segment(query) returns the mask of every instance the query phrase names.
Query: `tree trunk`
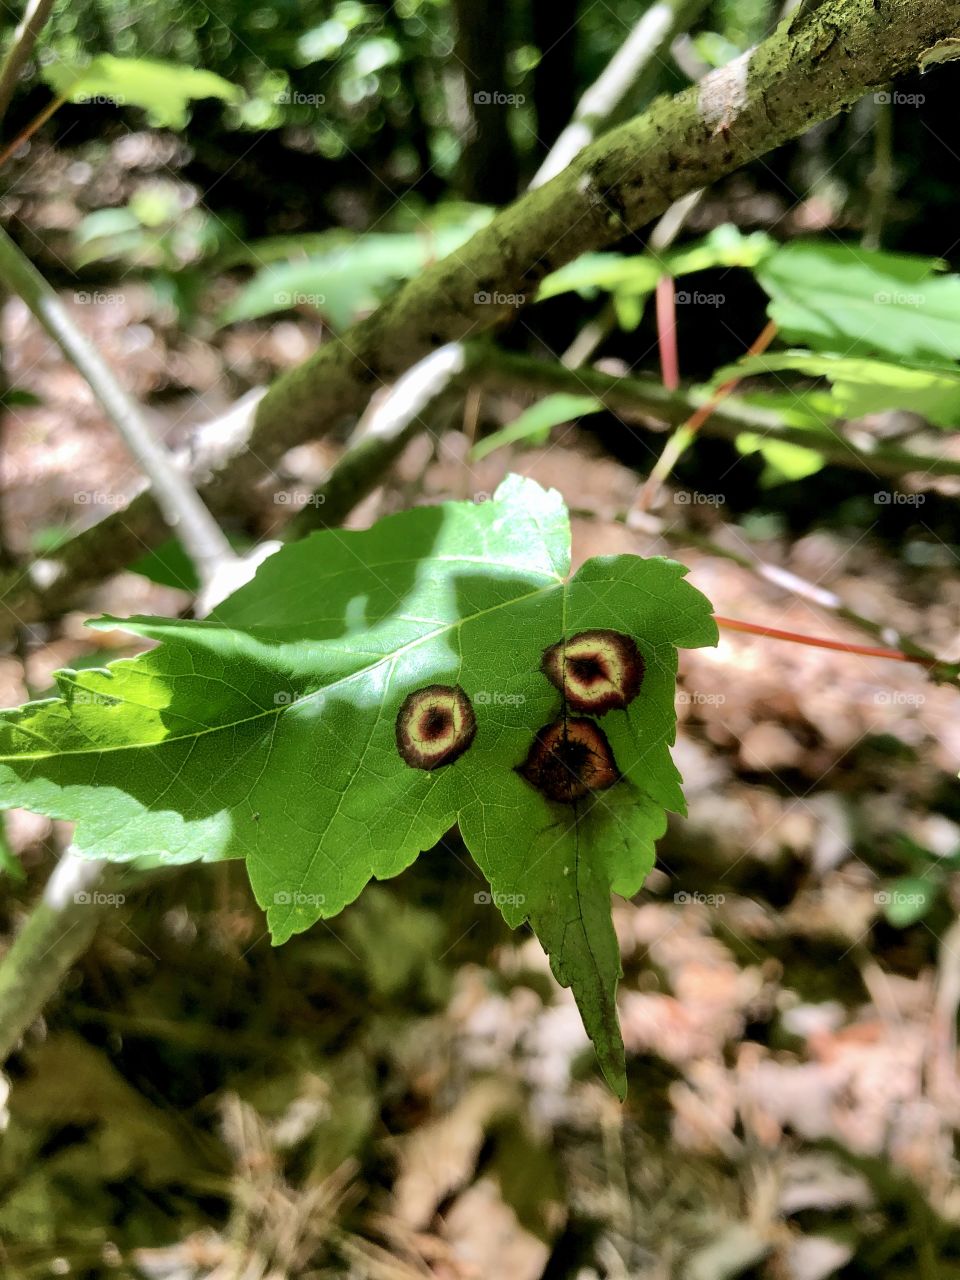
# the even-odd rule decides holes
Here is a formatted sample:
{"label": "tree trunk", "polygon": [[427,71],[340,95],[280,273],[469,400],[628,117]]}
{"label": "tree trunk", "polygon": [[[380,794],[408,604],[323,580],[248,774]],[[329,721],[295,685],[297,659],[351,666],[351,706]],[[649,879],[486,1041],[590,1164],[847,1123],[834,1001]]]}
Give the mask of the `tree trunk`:
{"label": "tree trunk", "polygon": [[458,105],[463,139],[460,173],[460,188],[465,198],[479,203],[501,205],[514,198],[517,190],[517,166],[509,131],[509,113],[516,109],[507,81],[506,72],[508,15],[506,0],[454,0],[456,31],[455,55],[462,100]]}

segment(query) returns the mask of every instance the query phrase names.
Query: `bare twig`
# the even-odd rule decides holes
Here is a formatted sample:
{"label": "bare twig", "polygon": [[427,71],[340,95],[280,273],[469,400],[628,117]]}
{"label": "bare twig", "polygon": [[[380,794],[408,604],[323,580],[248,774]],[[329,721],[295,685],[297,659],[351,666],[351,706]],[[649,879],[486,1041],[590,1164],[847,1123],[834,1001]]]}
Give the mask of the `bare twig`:
{"label": "bare twig", "polygon": [[53,8],[55,0],[27,0],[24,15],[14,32],[9,48],[0,68],[0,120],[5,115],[17,85],[20,75]]}
{"label": "bare twig", "polygon": [[137,403],[122,388],[97,351],[75,325],[53,289],[4,230],[0,229],[0,279],[20,296],[61,350],[83,375],[150,482],[158,504],[169,528],[176,530],[195,565],[202,583],[208,588],[224,566],[235,558],[227,540],[184,473],[174,464],[165,447],[156,440]]}
{"label": "bare twig", "polygon": [[[626,419],[649,419],[679,427],[713,400],[685,391],[670,393],[658,381],[636,377],[618,377],[593,369],[571,370],[556,362],[546,362],[477,343],[469,347],[468,376],[478,377],[490,388],[513,390],[523,387],[537,393],[566,392],[593,394],[613,412]],[[733,440],[746,431],[816,451],[834,464],[866,472],[876,477],[900,478],[911,472],[933,476],[960,476],[960,460],[917,453],[880,443],[871,449],[856,446],[838,432],[827,427],[820,430],[784,426],[778,413],[758,407],[730,394],[700,427],[705,434]]]}
{"label": "bare twig", "polygon": [[427,425],[423,414],[437,411],[438,403],[464,368],[466,357],[462,344],[454,343],[443,347],[410,369],[361,420],[351,437],[344,452],[305,506],[283,530],[284,538],[296,538],[314,529],[330,527],[340,524],[353,508],[380,483],[387,469],[414,436]]}
{"label": "bare twig", "polygon": [[[663,483],[697,434],[721,404],[739,385],[741,378],[736,376],[726,381],[673,432],[639,492],[635,506],[638,511],[648,511],[655,504]],[[776,325],[770,321],[744,354],[743,359],[760,354],[767,348],[776,334]]]}
{"label": "bare twig", "polygon": [[[709,555],[728,560],[758,577],[834,615],[882,644],[884,649],[870,647],[874,655],[912,662],[925,667],[934,681],[956,684],[960,664],[939,658],[911,636],[859,613],[848,606],[837,593],[806,580],[789,570],[763,560],[748,548],[738,552],[716,540],[692,530],[668,524],[659,517],[645,513],[630,522],[633,527],[679,546],[697,547]],[[770,629],[748,624],[734,624],[731,628],[766,634],[776,634]],[[791,632],[782,638],[794,638]]]}
{"label": "bare twig", "polygon": [[578,153],[592,142],[600,129],[613,115],[627,95],[679,32],[687,26],[705,6],[704,0],[656,0],[644,13],[599,77],[582,95],[570,123],[559,136],[531,182],[531,188],[539,187],[564,170]]}
{"label": "bare twig", "polygon": [[8,1057],[57,989],[74,962],[88,947],[102,917],[117,904],[117,888],[122,882],[122,869],[101,862],[84,860],[67,850],[48,880],[43,895],[0,965],[0,1064]]}

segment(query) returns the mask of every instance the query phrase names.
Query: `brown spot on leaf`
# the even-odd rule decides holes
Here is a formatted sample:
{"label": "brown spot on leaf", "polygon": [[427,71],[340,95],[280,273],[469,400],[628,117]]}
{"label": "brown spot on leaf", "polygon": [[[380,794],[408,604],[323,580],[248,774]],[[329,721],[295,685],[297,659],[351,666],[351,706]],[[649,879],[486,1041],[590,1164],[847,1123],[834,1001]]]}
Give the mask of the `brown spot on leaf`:
{"label": "brown spot on leaf", "polygon": [[601,715],[610,710],[623,709],[637,696],[644,674],[644,662],[633,639],[627,635],[610,630],[598,629],[579,633],[568,640],[561,641],[544,651],[541,670],[562,693],[569,708],[575,711]]}
{"label": "brown spot on leaf", "polygon": [[398,713],[396,723],[396,743],[401,757],[410,767],[430,771],[453,762],[469,748],[476,734],[476,719],[470,700],[460,686],[435,685],[427,686],[408,695]]}
{"label": "brown spot on leaf", "polygon": [[613,786],[621,777],[606,736],[600,728],[590,720],[562,718],[539,730],[524,762],[517,769],[521,776],[550,800],[572,804],[590,794]]}

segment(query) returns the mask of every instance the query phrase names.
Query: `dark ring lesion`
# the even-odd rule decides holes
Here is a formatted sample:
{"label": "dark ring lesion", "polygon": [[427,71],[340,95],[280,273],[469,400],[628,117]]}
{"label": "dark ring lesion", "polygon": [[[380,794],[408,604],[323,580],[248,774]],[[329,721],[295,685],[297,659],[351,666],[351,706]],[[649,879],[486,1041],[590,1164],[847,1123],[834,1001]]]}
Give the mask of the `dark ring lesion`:
{"label": "dark ring lesion", "polygon": [[430,771],[454,762],[471,746],[476,733],[476,718],[470,699],[461,687],[432,684],[408,694],[401,706],[396,719],[396,742],[400,756],[409,767]]}
{"label": "dark ring lesion", "polygon": [[542,656],[541,670],[563,695],[569,710],[600,716],[611,710],[624,710],[639,692],[645,674],[645,664],[634,640],[629,635],[606,629],[596,629],[581,632],[546,649]]}
{"label": "dark ring lesion", "polygon": [[587,719],[562,717],[538,730],[526,759],[517,768],[518,773],[549,800],[567,804],[574,804],[592,794],[613,787],[622,777],[606,736],[599,726]]}

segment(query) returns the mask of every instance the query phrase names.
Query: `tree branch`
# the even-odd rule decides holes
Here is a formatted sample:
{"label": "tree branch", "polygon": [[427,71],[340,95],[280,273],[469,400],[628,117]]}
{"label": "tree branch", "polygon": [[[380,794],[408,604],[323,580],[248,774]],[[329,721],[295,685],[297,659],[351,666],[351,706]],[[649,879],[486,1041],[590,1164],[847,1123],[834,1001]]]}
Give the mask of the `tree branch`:
{"label": "tree branch", "polygon": [[445,343],[475,335],[515,316],[517,296],[530,303],[542,278],[587,250],[602,249],[658,216],[679,196],[716,180],[856,102],[869,89],[915,67],[920,53],[960,30],[960,0],[836,0],[825,4],[792,34],[783,22],[769,39],[674,98],[657,100],[646,113],[616,128],[582,152],[562,174],[510,205],[464,246],[411,280],[372,315],[275,382],[258,407],[249,452],[231,471],[231,480],[242,488],[261,475],[290,446],[320,434],[363,408],[373,389],[392,380],[425,355]]}
{"label": "tree branch", "polygon": [[[321,434],[364,407],[372,392],[447,342],[478,334],[515,315],[511,294],[531,300],[542,277],[585,251],[602,248],[661,214],[674,200],[719,178],[851,105],[868,90],[914,68],[921,53],[960,30],[960,0],[831,0],[791,32],[783,22],[765,42],[671,100],[657,100],[645,114],[618,127],[582,152],[561,175],[509,206],[465,246],[420,274],[371,316],[276,381],[252,413],[245,413],[202,495],[216,514],[240,505],[252,486],[270,477],[273,466],[288,448]],[[78,589],[120,568],[166,535],[166,527],[151,497],[146,495],[78,537],[57,555],[61,594],[74,571]],[[55,602],[42,585],[8,577],[0,583],[0,598],[13,620],[39,616]],[[478,293],[502,300],[479,304]]]}
{"label": "tree branch", "polygon": [[61,858],[45,887],[43,895],[0,965],[0,1065],[4,1062],[54,994],[74,962],[87,948],[107,911],[116,906],[124,869],[97,861],[85,860],[68,851]]}
{"label": "tree branch", "polygon": [[541,186],[562,172],[582,150],[592,142],[601,126],[614,114],[626,96],[662,51],[679,32],[687,27],[705,6],[705,0],[659,0],[646,10],[596,81],[582,95],[570,122],[559,136],[530,183],[531,189]]}
{"label": "tree branch", "polygon": [[[491,389],[510,391],[522,387],[538,394],[565,392],[596,395],[610,410],[625,418],[646,418],[679,427],[713,400],[709,394],[695,395],[685,391],[669,392],[658,381],[636,377],[618,377],[591,369],[571,370],[560,364],[508,353],[479,342],[471,346],[467,373]],[[734,395],[728,395],[700,428],[701,433],[731,440],[747,431],[817,451],[832,463],[882,477],[898,479],[911,472],[940,476],[960,475],[960,460],[920,454],[882,443],[869,450],[857,446],[837,432],[785,426],[775,411],[759,408]]]}
{"label": "tree branch", "polygon": [[123,389],[97,351],[76,326],[54,290],[4,230],[0,229],[0,280],[21,297],[51,337],[86,380],[148,479],[166,525],[178,533],[205,586],[210,585],[224,564],[235,560],[229,543],[187,478],[152,432],[136,402]]}

